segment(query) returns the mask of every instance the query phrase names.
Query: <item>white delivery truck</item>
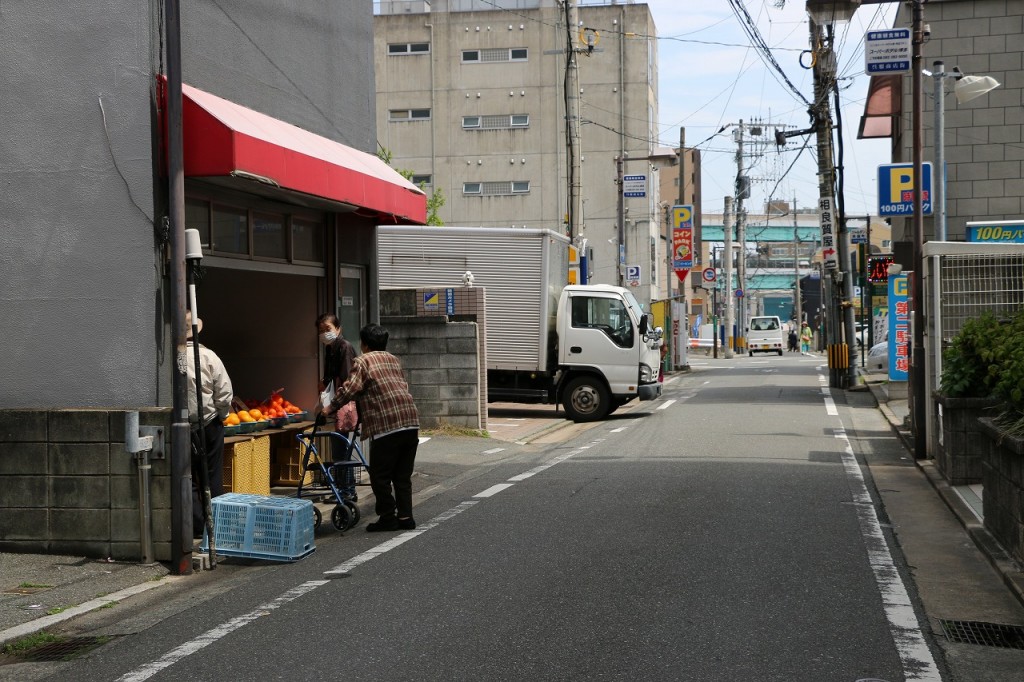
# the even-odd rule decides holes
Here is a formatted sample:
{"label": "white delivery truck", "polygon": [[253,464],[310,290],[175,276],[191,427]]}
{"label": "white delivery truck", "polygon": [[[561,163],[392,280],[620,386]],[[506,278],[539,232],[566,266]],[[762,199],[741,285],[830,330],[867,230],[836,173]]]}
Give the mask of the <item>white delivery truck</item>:
{"label": "white delivery truck", "polygon": [[485,287],[487,392],[489,401],[562,404],[568,416],[575,421],[598,421],[631,399],[650,400],[661,396],[662,385],[657,381],[662,330],[653,326],[653,316],[646,314],[628,289],[607,285],[568,285],[569,239],[555,232],[541,229],[460,227],[378,226],[378,282],[381,289],[463,287],[471,271],[473,286]]}

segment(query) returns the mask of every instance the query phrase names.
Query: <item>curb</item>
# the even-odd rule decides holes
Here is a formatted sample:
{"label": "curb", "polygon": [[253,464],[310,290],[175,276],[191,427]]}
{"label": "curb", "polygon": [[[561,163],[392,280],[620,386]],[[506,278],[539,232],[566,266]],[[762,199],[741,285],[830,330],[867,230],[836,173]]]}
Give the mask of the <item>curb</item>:
{"label": "curb", "polygon": [[[981,551],[1007,587],[1018,601],[1024,606],[1024,575],[1013,558],[997,541],[959,497],[935,466],[933,460],[914,460],[915,466],[923,473],[931,486],[955,516],[975,545]],[[901,428],[903,424],[889,408],[885,401],[880,399],[880,392],[872,384],[868,384],[877,405],[908,452],[912,455],[914,448],[912,434]]]}
{"label": "curb", "polygon": [[42,617],[17,626],[0,631],[0,646],[36,633],[56,624],[95,610],[110,606],[130,597],[184,578],[187,576],[166,576],[156,581],[151,581],[130,587],[67,609],[57,614]]}

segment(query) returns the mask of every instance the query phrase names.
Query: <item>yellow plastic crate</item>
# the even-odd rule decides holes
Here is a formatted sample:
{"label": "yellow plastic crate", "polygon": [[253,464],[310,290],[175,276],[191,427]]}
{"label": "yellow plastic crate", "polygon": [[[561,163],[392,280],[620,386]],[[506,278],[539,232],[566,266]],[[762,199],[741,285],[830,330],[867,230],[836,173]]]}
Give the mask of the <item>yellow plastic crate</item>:
{"label": "yellow plastic crate", "polygon": [[224,459],[224,492],[264,495],[270,495],[270,437],[263,436],[225,446]]}

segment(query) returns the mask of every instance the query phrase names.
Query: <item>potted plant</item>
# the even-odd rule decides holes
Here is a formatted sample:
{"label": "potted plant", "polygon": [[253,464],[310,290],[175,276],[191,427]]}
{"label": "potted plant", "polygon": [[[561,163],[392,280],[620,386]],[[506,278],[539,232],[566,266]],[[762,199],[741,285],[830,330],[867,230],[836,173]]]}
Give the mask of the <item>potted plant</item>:
{"label": "potted plant", "polygon": [[986,313],[979,317],[968,320],[943,353],[943,365],[939,390],[932,395],[937,405],[939,436],[936,452],[936,465],[951,485],[965,485],[982,482],[983,464],[987,443],[981,434],[978,418],[992,414],[991,410],[1000,403],[993,395],[989,383],[989,356],[994,338],[998,335],[1001,325],[992,314]]}

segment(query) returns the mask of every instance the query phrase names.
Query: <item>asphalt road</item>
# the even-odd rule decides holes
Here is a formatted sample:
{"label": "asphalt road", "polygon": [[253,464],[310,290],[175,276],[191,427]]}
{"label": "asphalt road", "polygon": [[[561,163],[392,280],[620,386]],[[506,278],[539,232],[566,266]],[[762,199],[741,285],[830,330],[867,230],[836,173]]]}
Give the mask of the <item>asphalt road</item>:
{"label": "asphalt road", "polygon": [[819,358],[789,356],[707,362],[702,371],[670,383],[662,400],[638,405],[599,424],[567,430],[568,440],[506,452],[457,484],[436,489],[415,508],[420,527],[413,533],[368,534],[354,531],[319,545],[317,553],[293,565],[259,564],[232,571],[229,565],[197,578],[190,592],[144,598],[122,613],[97,613],[75,626],[113,639],[72,662],[34,667],[32,675],[75,680],[248,680],[259,679],[454,680],[747,680],[770,681],[938,680],[942,663],[933,659],[931,635],[920,627],[918,601],[884,518],[879,518],[873,484],[858,464],[864,456],[896,458],[851,426],[842,395],[830,396]]}

